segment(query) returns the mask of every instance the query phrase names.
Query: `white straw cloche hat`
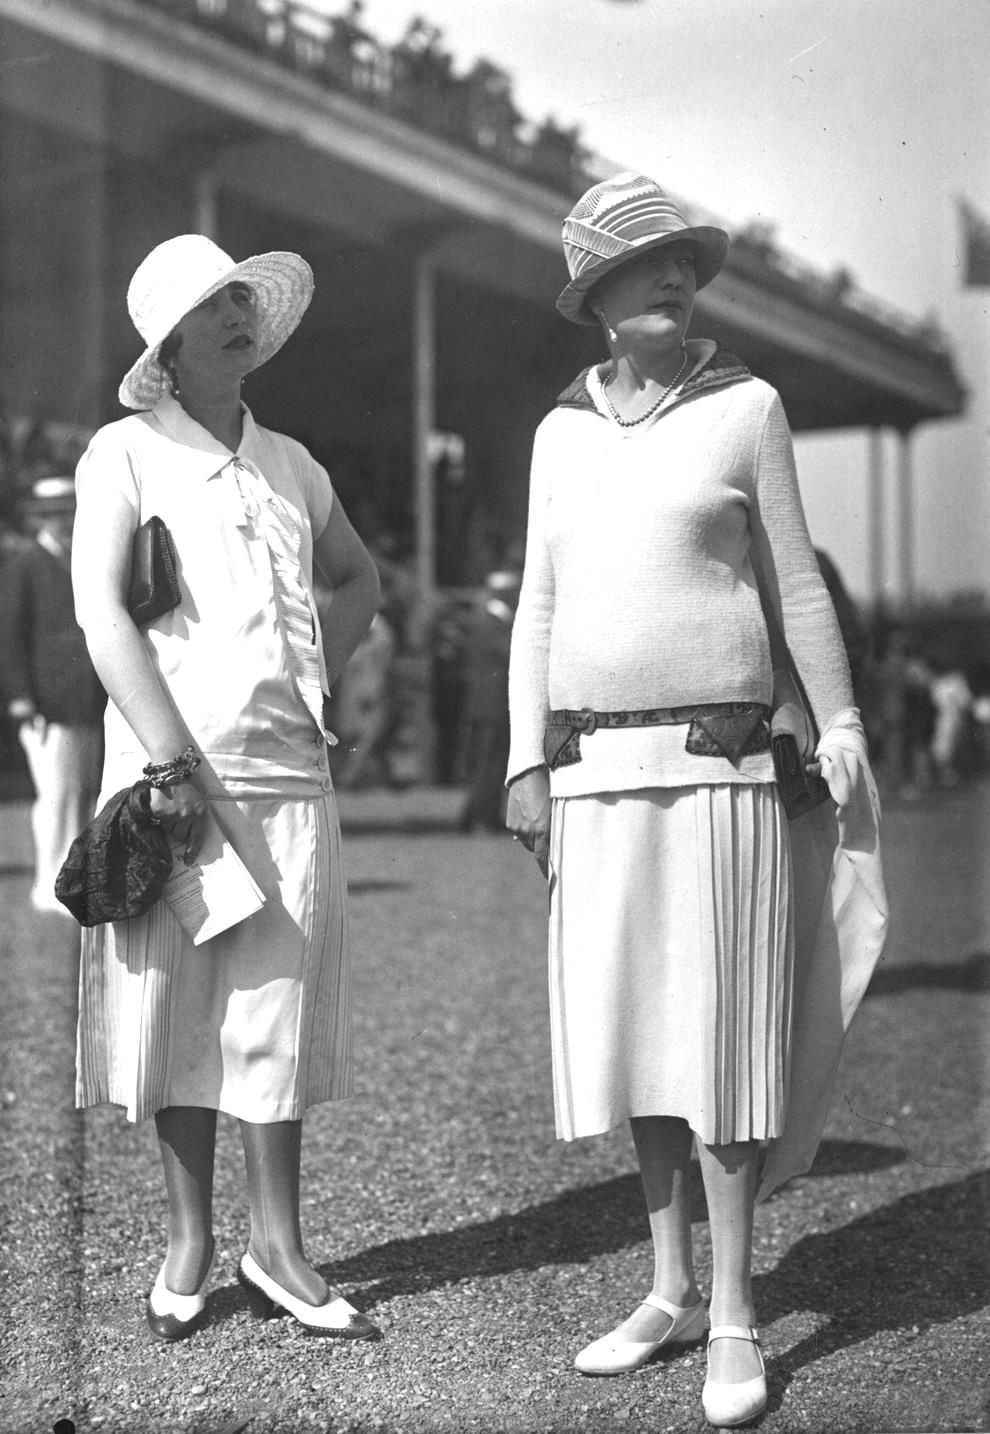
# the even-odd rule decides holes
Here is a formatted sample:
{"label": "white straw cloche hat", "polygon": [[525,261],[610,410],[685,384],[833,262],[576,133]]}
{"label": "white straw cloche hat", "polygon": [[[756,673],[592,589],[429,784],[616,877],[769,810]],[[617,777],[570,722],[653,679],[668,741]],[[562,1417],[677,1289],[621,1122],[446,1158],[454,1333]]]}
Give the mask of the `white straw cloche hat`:
{"label": "white straw cloche hat", "polygon": [[728,234],[718,227],[692,225],[654,180],[627,170],[589,188],[565,218],[562,232],[564,253],[571,278],[556,301],[557,310],[566,318],[578,324],[598,323],[586,302],[590,290],[603,276],[647,250],[679,241],[689,241],[695,249],[697,285],[699,289],[711,281],[723,266],[728,246]]}
{"label": "white straw cloche hat", "polygon": [[127,303],[131,319],[146,344],[145,351],[124,377],[118,392],[121,404],[131,409],[149,409],[166,393],[169,381],[158,360],[159,346],[184,316],[211,295],[232,282],[244,282],[254,293],[257,322],[255,369],[274,355],[297,327],[313,296],[313,273],[307,262],[294,252],[276,251],[258,255],[237,263],[206,236],[190,234],[169,239],[153,249],[136,269],[128,288]]}

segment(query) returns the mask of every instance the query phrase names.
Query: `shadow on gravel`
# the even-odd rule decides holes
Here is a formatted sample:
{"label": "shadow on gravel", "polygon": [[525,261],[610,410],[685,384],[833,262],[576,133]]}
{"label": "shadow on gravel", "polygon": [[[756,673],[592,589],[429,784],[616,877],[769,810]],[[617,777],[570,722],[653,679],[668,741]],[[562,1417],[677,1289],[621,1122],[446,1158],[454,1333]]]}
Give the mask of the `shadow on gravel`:
{"label": "shadow on gravel", "polygon": [[888,1169],[894,1165],[902,1163],[906,1158],[903,1147],[886,1146],[858,1141],[826,1140],[819,1147],[812,1170],[805,1179],[872,1173]]}
{"label": "shadow on gravel", "polygon": [[881,964],[874,973],[866,993],[867,997],[897,994],[910,989],[935,987],[976,992],[990,991],[990,952],[973,952],[962,961],[948,964],[919,964],[885,967]]}
{"label": "shadow on gravel", "polygon": [[[359,1288],[361,1307],[366,1310],[397,1296],[421,1293],[463,1280],[510,1274],[557,1264],[581,1264],[605,1253],[636,1245],[649,1238],[639,1174],[630,1173],[587,1187],[564,1192],[551,1201],[464,1228],[393,1241],[320,1268],[328,1282]],[[862,1173],[886,1168],[905,1159],[901,1150],[854,1142],[824,1142],[813,1174],[829,1175]],[[699,1168],[695,1162],[691,1172],[691,1219],[696,1223],[708,1220]]]}
{"label": "shadow on gravel", "polygon": [[793,1311],[813,1311],[824,1316],[813,1334],[768,1364],[771,1409],[777,1408],[788,1385],[799,1370],[885,1330],[897,1331],[908,1340],[922,1337],[933,1326],[947,1323],[986,1307],[990,1258],[983,1235],[990,1210],[990,1172],[983,1170],[957,1182],[916,1192],[838,1229],[807,1236],[797,1242],[772,1272],[755,1278],[754,1285],[761,1321],[767,1325]]}
{"label": "shadow on gravel", "polygon": [[[420,1293],[464,1280],[509,1274],[557,1263],[581,1263],[604,1251],[626,1248],[648,1237],[642,1190],[638,1174],[626,1174],[589,1187],[565,1192],[551,1201],[463,1228],[388,1242],[321,1269],[327,1281],[361,1287],[363,1309],[398,1296]],[[692,1220],[705,1220],[706,1212],[697,1169],[692,1190]]]}
{"label": "shadow on gravel", "polygon": [[351,880],[347,884],[348,895],[359,896],[371,893],[379,893],[389,891],[403,891],[409,889],[411,883],[384,879]]}
{"label": "shadow on gravel", "polygon": [[[463,1228],[386,1242],[340,1261],[319,1265],[320,1272],[332,1285],[347,1285],[356,1304],[365,1312],[398,1296],[420,1294],[462,1281],[532,1270],[554,1263],[579,1263],[607,1250],[621,1249],[649,1238],[639,1174],[628,1174],[585,1188],[569,1191],[544,1204]],[[212,1302],[214,1321],[226,1318],[245,1305],[237,1287],[218,1291]],[[693,1167],[692,1220],[703,1221],[707,1216],[698,1169]]]}

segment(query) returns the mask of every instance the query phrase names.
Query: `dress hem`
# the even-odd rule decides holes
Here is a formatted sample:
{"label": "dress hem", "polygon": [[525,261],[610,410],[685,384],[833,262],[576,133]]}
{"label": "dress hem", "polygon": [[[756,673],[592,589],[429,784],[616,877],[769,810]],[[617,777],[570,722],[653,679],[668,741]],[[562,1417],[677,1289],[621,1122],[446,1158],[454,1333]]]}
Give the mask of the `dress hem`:
{"label": "dress hem", "polygon": [[[354,1099],[355,1090],[351,1087],[340,1093],[314,1096],[303,1103],[295,1102],[290,1106],[277,1109],[277,1113],[260,1117],[255,1113],[248,1114],[241,1110],[193,1101],[181,1102],[183,1108],[213,1110],[217,1113],[248,1123],[265,1125],[288,1121],[301,1120],[308,1109],[321,1104],[336,1103]],[[128,1106],[127,1101],[110,1095],[105,1096],[99,1095],[83,1099],[76,1095],[75,1109],[81,1111],[107,1106],[123,1111],[129,1123],[137,1125],[151,1119],[161,1110],[173,1108],[166,1104],[138,1112],[136,1108]]]}

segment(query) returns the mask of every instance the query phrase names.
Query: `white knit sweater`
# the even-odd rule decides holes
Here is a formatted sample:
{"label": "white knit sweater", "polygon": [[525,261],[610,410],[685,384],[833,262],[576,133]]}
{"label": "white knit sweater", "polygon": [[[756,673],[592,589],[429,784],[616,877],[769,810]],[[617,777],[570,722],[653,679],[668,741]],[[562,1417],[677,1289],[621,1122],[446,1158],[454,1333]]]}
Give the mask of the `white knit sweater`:
{"label": "white knit sweater", "polygon": [[[841,635],[809,538],[796,479],[791,437],[778,393],[708,340],[688,343],[694,366],[688,380],[648,423],[624,429],[610,417],[601,395],[601,372],[589,369],[564,394],[537,430],[533,453],[525,572],[513,637],[510,673],[511,744],[508,780],[543,763],[543,732],[550,709],[628,710],[730,701],[770,702],[772,679],[769,646],[752,564],[759,563],[820,728],[853,701]],[[686,753],[684,726],[601,730],[580,739],[581,760],[551,773],[551,790],[556,796],[651,787],[773,779],[768,753],[730,760]]]}

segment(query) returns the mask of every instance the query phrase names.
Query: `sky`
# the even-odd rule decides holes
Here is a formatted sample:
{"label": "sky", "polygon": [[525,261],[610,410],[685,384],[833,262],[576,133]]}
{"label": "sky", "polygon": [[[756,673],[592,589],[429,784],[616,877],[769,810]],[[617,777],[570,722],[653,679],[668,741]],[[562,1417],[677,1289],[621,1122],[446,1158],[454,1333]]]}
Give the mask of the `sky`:
{"label": "sky", "polygon": [[[990,0],[418,0],[365,0],[364,24],[384,41],[396,41],[416,13],[439,27],[460,71],[482,56],[511,74],[516,104],[528,118],[578,126],[583,143],[616,164],[649,173],[672,193],[721,217],[730,231],[756,218],[774,225],[777,242],[795,257],[825,271],[846,267],[864,292],[916,318],[936,314],[970,397],[965,417],[917,429],[914,440],[915,566],[919,591],[941,595],[961,589],[990,589],[990,288],[963,287],[957,199],[965,198],[990,222]],[[863,597],[871,592],[867,505],[868,437],[860,432],[796,439],[801,487],[814,539],[835,557],[852,591]],[[896,440],[885,442],[886,592],[898,596]],[[332,14],[345,5],[322,0]]]}

